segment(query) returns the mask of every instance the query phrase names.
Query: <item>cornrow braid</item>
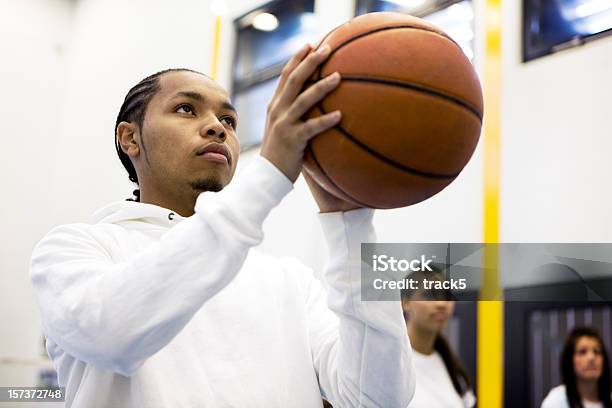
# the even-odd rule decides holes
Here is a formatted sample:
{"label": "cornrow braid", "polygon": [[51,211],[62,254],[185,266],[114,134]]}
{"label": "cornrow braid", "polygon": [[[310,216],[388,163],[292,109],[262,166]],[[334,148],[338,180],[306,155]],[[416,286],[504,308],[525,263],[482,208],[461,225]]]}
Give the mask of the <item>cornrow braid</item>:
{"label": "cornrow braid", "polygon": [[[117,136],[117,130],[120,123],[123,122],[135,123],[142,131],[142,126],[144,121],[146,110],[151,99],[159,91],[159,78],[167,73],[174,72],[191,72],[206,76],[205,74],[194,70],[183,68],[173,68],[160,71],[145,78],[129,90],[123,102],[116,120],[115,129],[115,145],[118,156],[127,172],[130,180],[138,185],[138,176],[134,166],[130,158],[122,149]],[[133,191],[134,199],[127,200],[140,202],[140,190],[138,189]]]}

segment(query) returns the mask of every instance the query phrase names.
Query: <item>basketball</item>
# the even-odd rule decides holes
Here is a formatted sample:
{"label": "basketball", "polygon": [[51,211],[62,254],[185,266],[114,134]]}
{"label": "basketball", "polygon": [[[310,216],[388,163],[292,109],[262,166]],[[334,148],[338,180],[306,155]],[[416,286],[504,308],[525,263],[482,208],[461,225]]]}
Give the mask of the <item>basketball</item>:
{"label": "basketball", "polygon": [[474,68],[459,46],[440,29],[421,19],[400,13],[380,12],[357,17],[333,30],[319,43],[317,49],[328,43],[332,50],[329,57],[316,71],[309,84],[337,71],[343,76],[340,85],[307,113],[306,118],[313,118],[335,110],[342,110],[342,120],[338,125],[312,139],[306,149],[304,169],[318,184],[333,195],[351,203],[372,208],[398,208],[418,203],[440,192],[456,178],[468,162],[477,144],[482,127],[483,103],[481,86]]}

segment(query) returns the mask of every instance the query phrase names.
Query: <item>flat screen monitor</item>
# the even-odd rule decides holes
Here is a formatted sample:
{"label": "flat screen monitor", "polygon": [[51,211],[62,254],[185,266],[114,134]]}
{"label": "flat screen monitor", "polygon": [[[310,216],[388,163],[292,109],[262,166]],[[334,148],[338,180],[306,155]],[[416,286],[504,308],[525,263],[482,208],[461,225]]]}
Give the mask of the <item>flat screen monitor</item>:
{"label": "flat screen monitor", "polygon": [[584,44],[586,42],[610,34],[612,30],[612,0],[523,0],[523,61],[528,61],[562,50]]}

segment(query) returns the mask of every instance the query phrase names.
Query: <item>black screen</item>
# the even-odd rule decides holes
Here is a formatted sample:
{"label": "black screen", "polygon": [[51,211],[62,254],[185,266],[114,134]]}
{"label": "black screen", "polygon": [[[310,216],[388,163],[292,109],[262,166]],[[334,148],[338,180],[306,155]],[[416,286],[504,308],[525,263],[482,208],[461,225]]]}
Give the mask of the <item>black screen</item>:
{"label": "black screen", "polygon": [[524,26],[524,39],[523,60],[527,61],[564,49],[573,47],[599,36],[603,33],[609,34],[612,30],[612,0],[524,0],[523,4]]}

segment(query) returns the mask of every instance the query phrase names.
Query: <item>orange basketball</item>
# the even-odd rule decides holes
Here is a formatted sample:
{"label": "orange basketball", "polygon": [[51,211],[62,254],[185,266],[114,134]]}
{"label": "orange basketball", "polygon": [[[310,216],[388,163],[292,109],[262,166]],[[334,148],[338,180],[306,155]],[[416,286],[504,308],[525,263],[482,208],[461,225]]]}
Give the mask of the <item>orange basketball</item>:
{"label": "orange basketball", "polygon": [[337,71],[343,76],[340,85],[307,114],[306,119],[340,109],[343,115],[340,124],[311,140],[306,150],[304,169],[327,191],[349,202],[372,208],[397,208],[421,202],[442,190],[454,180],[468,162],[478,142],[482,124],[483,104],[481,87],[473,66],[456,43],[440,29],[425,21],[405,14],[382,12],[359,16],[330,32],[317,47],[330,44],[331,54],[314,75],[312,82]]}

